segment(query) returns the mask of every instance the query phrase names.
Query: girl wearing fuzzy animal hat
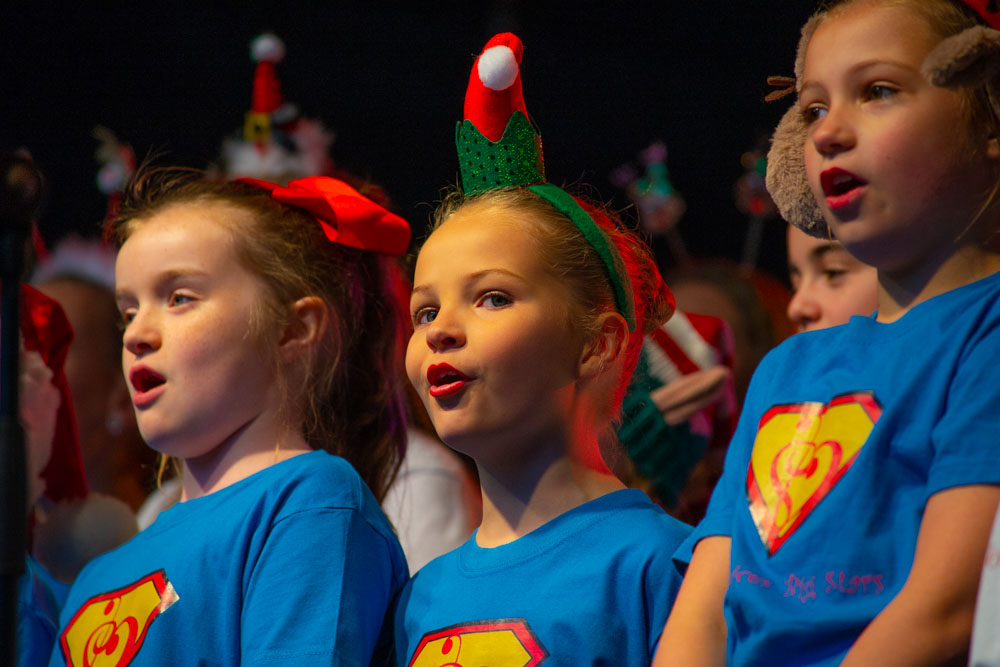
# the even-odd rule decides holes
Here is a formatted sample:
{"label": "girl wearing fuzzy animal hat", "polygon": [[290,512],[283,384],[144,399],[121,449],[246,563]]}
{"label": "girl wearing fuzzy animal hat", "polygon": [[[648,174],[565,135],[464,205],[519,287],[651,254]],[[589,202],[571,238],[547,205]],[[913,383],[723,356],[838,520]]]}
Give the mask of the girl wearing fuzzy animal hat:
{"label": "girl wearing fuzzy animal hat", "polygon": [[991,522],[1000,496],[1000,389],[995,364],[1000,352],[1000,255],[996,242],[1000,219],[1000,121],[996,104],[1000,17],[993,2],[938,0],[846,0],[831,4],[806,23],[796,65],[797,101],[776,131],[769,161],[769,188],[788,221],[822,237],[833,235],[858,259],[878,269],[878,311],[871,317],[854,316],[846,325],[796,335],[777,348],[758,367],[707,516],[676,556],[691,563],[661,644],[672,647],[655,664],[937,664],[961,659],[968,649],[977,584]]}
{"label": "girl wearing fuzzy animal hat", "polygon": [[435,225],[417,259],[411,309],[415,332],[408,345],[406,369],[443,442],[475,459],[483,493],[483,522],[466,544],[422,567],[401,594],[394,620],[398,665],[520,665],[649,664],[680,579],[670,557],[690,529],[664,513],[639,490],[625,489],[604,463],[598,447],[609,435],[645,335],[673,311],[672,298],[646,249],[605,212],[544,181],[539,137],[526,113],[520,82],[521,41],[509,32],[491,39],[474,65],[457,139],[464,191],[448,198],[437,213]]}

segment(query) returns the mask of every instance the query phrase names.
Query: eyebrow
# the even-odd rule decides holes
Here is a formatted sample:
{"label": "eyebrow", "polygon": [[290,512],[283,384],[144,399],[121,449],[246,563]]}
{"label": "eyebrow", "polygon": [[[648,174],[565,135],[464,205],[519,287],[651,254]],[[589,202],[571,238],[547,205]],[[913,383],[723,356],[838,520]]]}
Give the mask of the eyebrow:
{"label": "eyebrow", "polygon": [[819,260],[831,252],[840,251],[846,251],[846,249],[840,242],[832,241],[820,246],[813,248],[809,253],[810,260]]}
{"label": "eyebrow", "polygon": [[[180,279],[189,277],[200,278],[207,276],[207,272],[194,268],[182,268],[165,271],[155,277],[155,284],[158,288],[164,285],[168,285]],[[116,300],[132,295],[130,291],[120,288],[115,288],[115,295]]]}
{"label": "eyebrow", "polygon": [[[509,270],[497,267],[486,269],[469,274],[466,278],[466,282],[471,283],[491,274],[499,274],[514,278],[522,282],[527,282],[523,276]],[[433,291],[429,285],[415,285],[411,292],[412,295],[427,293]]]}
{"label": "eyebrow", "polygon": [[[897,67],[915,73],[919,71],[908,64],[900,61],[889,59],[872,59],[853,64],[847,71],[849,76],[856,76],[868,69],[882,65],[887,65]],[[811,87],[823,87],[816,81],[807,78],[802,85],[800,91],[804,91]]]}

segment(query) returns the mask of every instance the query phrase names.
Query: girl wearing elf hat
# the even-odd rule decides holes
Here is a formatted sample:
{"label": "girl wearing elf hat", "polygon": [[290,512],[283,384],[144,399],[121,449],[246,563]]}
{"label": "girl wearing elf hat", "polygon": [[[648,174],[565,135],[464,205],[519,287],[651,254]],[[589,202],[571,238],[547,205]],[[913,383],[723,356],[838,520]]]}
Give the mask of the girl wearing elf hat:
{"label": "girl wearing elf hat", "polygon": [[464,192],[449,197],[437,212],[436,223],[417,259],[411,308],[415,330],[407,350],[407,372],[443,441],[476,460],[483,496],[483,522],[466,544],[423,567],[401,593],[395,618],[396,657],[399,665],[647,664],[650,660],[680,579],[669,557],[689,529],[657,508],[641,491],[626,489],[607,468],[599,450],[608,438],[645,335],[672,313],[672,299],[644,246],[605,212],[544,181],[540,139],[525,110],[519,70],[523,45],[507,32],[491,38],[473,67],[457,139]]}
{"label": "girl wearing elf hat", "polygon": [[836,237],[850,253],[878,270],[878,311],[871,317],[853,316],[847,325],[794,335],[769,355],[757,369],[707,515],[676,556],[691,563],[665,631],[657,664],[937,664],[961,660],[968,649],[977,584],[992,518],[1000,498],[1000,387],[995,368],[1000,349],[1000,198],[1000,109],[997,105],[1000,14],[993,0],[842,0],[817,13],[804,27],[793,84],[799,98],[777,128],[768,162],[768,186],[784,218],[819,237]]}

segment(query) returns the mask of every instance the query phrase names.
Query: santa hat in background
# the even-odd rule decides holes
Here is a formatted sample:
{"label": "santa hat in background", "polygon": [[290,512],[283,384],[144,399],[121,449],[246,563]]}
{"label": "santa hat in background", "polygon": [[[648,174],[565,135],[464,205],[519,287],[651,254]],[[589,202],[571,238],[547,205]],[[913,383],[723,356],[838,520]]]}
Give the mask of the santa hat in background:
{"label": "santa hat in background", "polygon": [[89,492],[84,471],[70,392],[64,369],[64,365],[73,334],[67,319],[58,303],[30,286],[24,285],[22,289],[21,328],[25,349],[37,352],[53,374],[50,382],[58,389],[60,399],[49,461],[40,473],[44,486],[38,517],[43,520],[32,522],[32,554],[59,581],[70,584],[81,568],[95,556],[117,547],[135,535],[137,530],[134,512],[123,502],[110,496]]}
{"label": "santa hat in background", "polygon": [[329,155],[329,148],[335,136],[325,128],[319,120],[302,117],[297,107],[284,99],[275,66],[285,58],[285,44],[273,33],[264,33],[254,39],[250,46],[252,60],[256,63],[253,84],[251,108],[245,115],[241,136],[226,138],[223,143],[221,169],[228,178],[247,177],[260,179],[285,185],[291,180],[313,176],[328,175],[333,171],[333,163]]}
{"label": "santa hat in background", "polygon": [[997,0],[961,0],[968,6],[978,13],[985,22],[992,28],[996,30],[1000,30],[1000,2]]}
{"label": "santa hat in background", "polygon": [[73,335],[71,327],[62,309],[57,302],[29,286],[22,286],[21,329],[25,350],[37,352],[53,374],[51,381],[60,393],[60,404],[56,417],[56,424],[49,463],[42,469],[41,476],[45,484],[44,496],[53,503],[85,498],[89,494],[84,472],[69,387],[64,370],[65,361]]}
{"label": "santa hat in background", "polygon": [[115,250],[107,244],[96,240],[86,240],[76,236],[68,236],[57,243],[54,249],[45,260],[37,264],[31,278],[31,284],[38,285],[61,278],[69,278],[85,281],[113,293],[115,281],[114,269],[116,254]]}

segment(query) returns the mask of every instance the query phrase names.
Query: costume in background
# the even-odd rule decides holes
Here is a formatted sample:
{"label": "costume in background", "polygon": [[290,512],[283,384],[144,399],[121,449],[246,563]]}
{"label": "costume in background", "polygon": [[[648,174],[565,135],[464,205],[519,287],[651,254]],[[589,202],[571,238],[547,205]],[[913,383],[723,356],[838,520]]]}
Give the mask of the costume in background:
{"label": "costume in background", "polygon": [[970,667],[1000,667],[1000,635],[997,631],[1000,626],[1000,511],[994,520],[984,562],[977,599],[969,663]]}
{"label": "costume in background", "polygon": [[669,425],[650,394],[685,375],[723,365],[731,371],[733,367],[733,347],[732,334],[725,322],[712,316],[676,311],[670,319],[646,337],[623,403],[617,433],[637,471],[647,483],[655,497],[673,511],[693,469],[704,453],[708,443],[727,445],[735,424],[736,401],[731,378],[727,381],[722,396],[718,402],[699,411],[679,425]]}
{"label": "costume in background", "polygon": [[909,575],[925,503],[931,495],[954,486],[1000,483],[1000,450],[994,445],[1000,429],[1000,387],[995,378],[995,362],[1000,354],[1000,275],[996,274],[922,302],[891,324],[856,315],[843,326],[793,336],[767,356],[754,376],[720,481],[705,518],[678,553],[678,560],[688,562],[695,542],[704,537],[721,534],[732,538],[729,587],[725,600],[729,664],[775,664],[783,660],[813,664],[837,664],[866,625],[892,600]]}
{"label": "costume in background", "polygon": [[[67,583],[89,559],[122,543],[136,531],[128,509],[110,499],[89,493],[82,465],[71,398],[63,366],[74,334],[59,303],[30,286],[21,285],[20,329],[25,351],[37,353],[52,373],[51,383],[59,392],[59,405],[56,412],[50,454],[47,463],[40,473],[44,492],[35,507],[28,507],[29,547],[36,557],[26,554],[26,571],[19,580],[18,615],[18,658],[20,666],[44,664],[52,648],[57,628],[59,609],[68,591]],[[64,581],[57,580],[52,574],[60,575]],[[26,445],[31,446],[31,438],[26,438]],[[40,564],[42,559],[50,570]]]}
{"label": "costume in background", "polygon": [[[332,175],[349,183],[369,198],[390,209],[389,196],[377,185],[345,172],[331,157],[330,152],[335,136],[320,120],[302,115],[295,104],[285,99],[275,66],[284,60],[286,46],[275,34],[265,33],[251,41],[250,52],[255,64],[251,107],[238,134],[224,138],[218,165],[227,177],[249,177],[284,183],[290,180],[322,175]],[[469,487],[475,484],[457,456],[441,444],[426,439],[411,427],[408,431],[408,444],[400,470],[383,501],[383,507],[397,531],[411,570],[415,571],[431,559],[461,544],[474,528],[479,505],[478,489],[471,493]],[[147,524],[177,497],[175,488],[164,485],[162,491],[154,492],[139,514],[140,525]],[[408,317],[410,285],[403,290],[403,308]]]}
{"label": "costume in background", "polygon": [[387,606],[408,576],[400,546],[373,496],[351,466],[341,458],[317,450],[285,460],[214,493],[176,505],[159,516],[155,523],[122,547],[91,562],[77,578],[61,615],[61,630],[50,665],[92,665],[96,659],[111,659],[134,665],[182,665],[205,659],[221,664],[325,664],[364,665],[371,658]]}
{"label": "costume in background", "polygon": [[460,548],[430,563],[414,576],[401,595],[395,619],[397,665],[534,665],[649,664],[681,581],[669,555],[691,529],[668,516],[639,490],[627,489],[608,494],[570,510],[511,543],[493,548],[478,547],[473,536]]}
{"label": "costume in background", "polygon": [[410,427],[407,431],[407,450],[399,471],[382,503],[385,513],[396,530],[411,573],[415,572],[433,559],[458,547],[468,538],[478,523],[479,488],[470,474],[454,453],[438,441]]}

